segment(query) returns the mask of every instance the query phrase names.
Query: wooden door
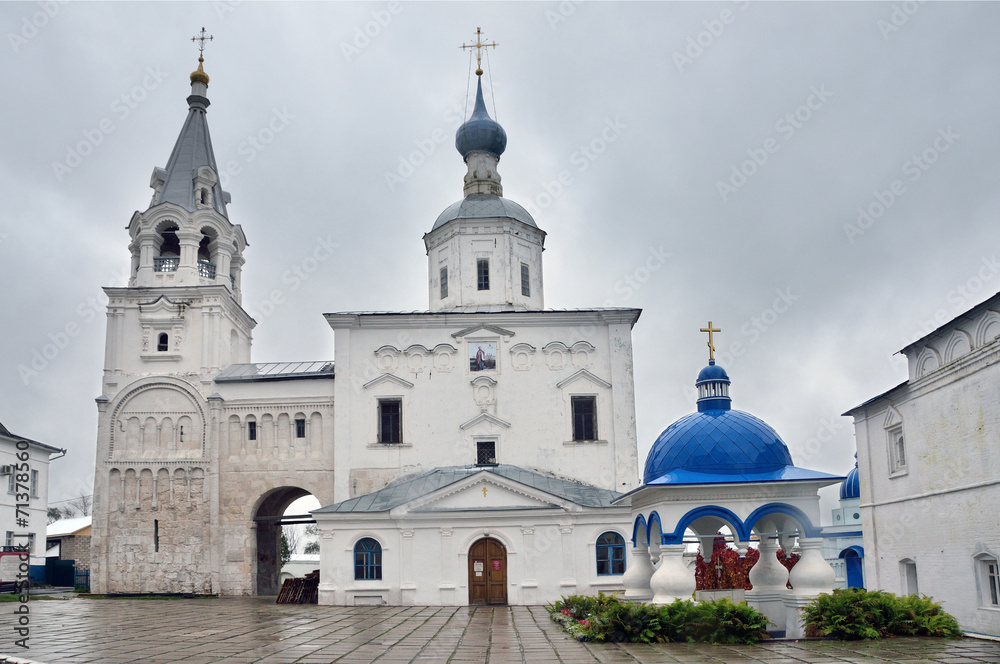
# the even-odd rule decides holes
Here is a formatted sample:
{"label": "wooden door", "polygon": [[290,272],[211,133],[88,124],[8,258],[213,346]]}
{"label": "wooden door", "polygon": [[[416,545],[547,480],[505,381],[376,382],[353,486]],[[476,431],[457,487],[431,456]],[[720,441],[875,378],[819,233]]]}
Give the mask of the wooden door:
{"label": "wooden door", "polygon": [[470,549],[468,558],[469,592],[469,603],[475,605],[498,604],[504,606],[507,602],[507,563],[506,550],[502,543],[492,538],[484,538],[475,542]]}

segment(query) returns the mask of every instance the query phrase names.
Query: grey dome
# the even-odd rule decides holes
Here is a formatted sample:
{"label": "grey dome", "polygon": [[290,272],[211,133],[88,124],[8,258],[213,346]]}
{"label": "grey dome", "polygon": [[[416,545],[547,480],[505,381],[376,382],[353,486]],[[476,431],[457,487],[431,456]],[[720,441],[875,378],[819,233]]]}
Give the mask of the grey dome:
{"label": "grey dome", "polygon": [[484,152],[490,154],[499,159],[506,147],[507,139],[506,133],[500,125],[490,117],[486,109],[483,97],[481,77],[477,85],[477,95],[473,114],[456,132],[455,146],[465,160],[471,152]]}
{"label": "grey dome", "polygon": [[538,228],[531,215],[520,205],[512,201],[493,194],[471,194],[462,200],[451,205],[442,212],[434,223],[432,231],[455,219],[511,218],[534,228]]}

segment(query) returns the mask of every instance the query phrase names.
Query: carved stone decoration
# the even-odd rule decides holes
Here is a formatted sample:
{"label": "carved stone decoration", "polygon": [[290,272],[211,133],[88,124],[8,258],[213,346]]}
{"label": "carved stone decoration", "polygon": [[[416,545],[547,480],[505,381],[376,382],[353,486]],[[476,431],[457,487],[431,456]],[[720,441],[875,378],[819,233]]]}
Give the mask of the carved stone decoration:
{"label": "carved stone decoration", "polygon": [[497,381],[488,376],[480,376],[469,382],[473,387],[473,398],[481,412],[485,412],[490,408],[495,405],[496,399],[495,389]]}
{"label": "carved stone decoration", "polygon": [[427,357],[431,352],[421,345],[413,345],[404,350],[404,355],[406,359],[407,370],[412,373],[417,374],[422,372],[427,367]]}
{"label": "carved stone decoration", "polygon": [[510,348],[511,359],[511,363],[515,371],[528,371],[534,368],[534,354],[536,349],[532,346],[526,343],[519,343]]}
{"label": "carved stone decoration", "polygon": [[555,371],[563,369],[571,360],[570,349],[566,344],[557,341],[548,344],[542,348],[546,364],[550,370]]}
{"label": "carved stone decoration", "polygon": [[142,344],[142,352],[148,352],[149,346],[150,328],[146,326],[143,327]]}
{"label": "carved stone decoration", "polygon": [[395,372],[398,366],[401,351],[393,346],[389,345],[384,345],[375,351],[376,361],[376,366],[382,373],[391,374]]}
{"label": "carved stone decoration", "polygon": [[572,355],[572,365],[578,369],[589,369],[593,362],[593,355],[596,349],[593,345],[586,341],[578,341],[569,348]]}
{"label": "carved stone decoration", "polygon": [[432,350],[434,370],[443,373],[450,373],[455,366],[458,349],[446,343],[436,345]]}

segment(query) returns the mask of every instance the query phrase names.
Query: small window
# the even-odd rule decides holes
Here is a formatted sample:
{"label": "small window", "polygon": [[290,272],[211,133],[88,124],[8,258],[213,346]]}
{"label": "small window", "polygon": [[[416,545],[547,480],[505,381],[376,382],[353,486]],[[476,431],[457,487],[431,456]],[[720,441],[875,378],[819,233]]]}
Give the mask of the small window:
{"label": "small window", "polygon": [[596,421],[596,397],[580,396],[582,397],[571,397],[572,414],[573,422],[573,441],[586,441],[597,440]]}
{"label": "small window", "polygon": [[12,472],[8,477],[8,493],[12,494],[16,492],[15,489],[15,474]]}
{"label": "small window", "polygon": [[167,333],[160,333],[158,336],[157,351],[164,352],[168,350],[169,346]]}
{"label": "small window", "polygon": [[901,427],[897,426],[887,432],[889,446],[890,466],[890,473],[894,474],[906,471],[906,454],[905,441]]}
{"label": "small window", "polygon": [[477,290],[490,290],[489,259],[477,259]]}
{"label": "small window", "polygon": [[440,270],[440,298],[444,299],[448,297],[448,268],[443,266]]}
{"label": "small window", "polygon": [[383,443],[399,443],[402,441],[401,430],[401,406],[402,404],[400,399],[380,399],[378,402],[378,421],[379,429],[378,442]]}
{"label": "small window", "polygon": [[362,538],[354,547],[355,580],[382,580],[382,553],[380,544],[372,538]]}
{"label": "small window", "polygon": [[491,440],[489,441],[477,441],[477,465],[496,465],[496,442]]}
{"label": "small window", "polygon": [[625,571],[625,544],[624,539],[620,534],[613,532],[605,532],[598,538],[596,548],[597,574],[602,576],[607,575],[622,575]]}
{"label": "small window", "polygon": [[31,497],[38,498],[38,490],[39,470],[32,470],[31,473],[30,491]]}
{"label": "small window", "polygon": [[254,421],[247,421],[247,432],[248,440],[253,441],[257,440],[257,423]]}
{"label": "small window", "polygon": [[159,552],[159,535],[158,520],[154,519],[154,552]]}
{"label": "small window", "polygon": [[977,583],[980,589],[981,598],[980,605],[992,608],[1000,608],[1000,566],[996,557],[985,553],[979,553],[975,560],[977,579]]}
{"label": "small window", "polygon": [[304,418],[296,418],[295,421],[295,437],[301,439],[306,437],[305,431],[306,423]]}
{"label": "small window", "polygon": [[993,606],[1000,606],[1000,568],[998,568],[998,561],[995,559],[984,561],[984,568],[987,584],[987,603]]}
{"label": "small window", "polygon": [[900,562],[901,590],[903,595],[912,595],[918,593],[917,567],[914,560],[905,559]]}
{"label": "small window", "polygon": [[520,267],[521,275],[521,292],[523,296],[530,297],[530,273],[529,266],[522,262]]}
{"label": "small window", "polygon": [[4,546],[7,547],[13,547],[13,541],[14,535],[13,531],[6,531]]}

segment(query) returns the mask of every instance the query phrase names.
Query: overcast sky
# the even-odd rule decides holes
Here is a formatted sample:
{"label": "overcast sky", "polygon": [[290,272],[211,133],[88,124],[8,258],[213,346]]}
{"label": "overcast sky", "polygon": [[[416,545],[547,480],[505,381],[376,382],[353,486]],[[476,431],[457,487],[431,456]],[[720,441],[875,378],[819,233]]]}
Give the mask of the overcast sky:
{"label": "overcast sky", "polygon": [[[91,488],[105,332],[103,286],[123,285],[129,265],[127,224],[133,212],[148,207],[151,169],[164,166],[184,119],[197,50],[189,40],[203,25],[215,38],[206,49],[212,140],[231,197],[230,220],[242,225],[250,244],[243,273],[244,306],[256,319],[254,361],[333,359],[333,335],[321,314],[347,310],[426,310],[426,258],[421,238],[444,208],[461,198],[464,164],[452,145],[471,79],[469,57],[457,46],[474,38],[477,25],[500,46],[489,52],[487,103],[509,135],[499,168],[506,197],[527,206],[546,233],[545,302],[548,307],[630,306],[644,309],[633,333],[640,461],[661,430],[694,408],[693,380],[708,358],[702,328],[711,319],[736,408],[761,416],[783,436],[798,465],[843,474],[853,465],[853,425],[840,413],[906,379],[905,363],[893,352],[1000,289],[997,239],[1000,60],[1000,5],[993,3],[457,3],[41,3],[1,3],[0,81],[5,92],[0,158],[0,260],[5,288],[0,293],[0,420],[15,433],[70,450],[52,465],[52,502]],[[292,277],[321,240],[339,248],[302,281]],[[277,288],[283,302],[271,307],[266,298]]]}

